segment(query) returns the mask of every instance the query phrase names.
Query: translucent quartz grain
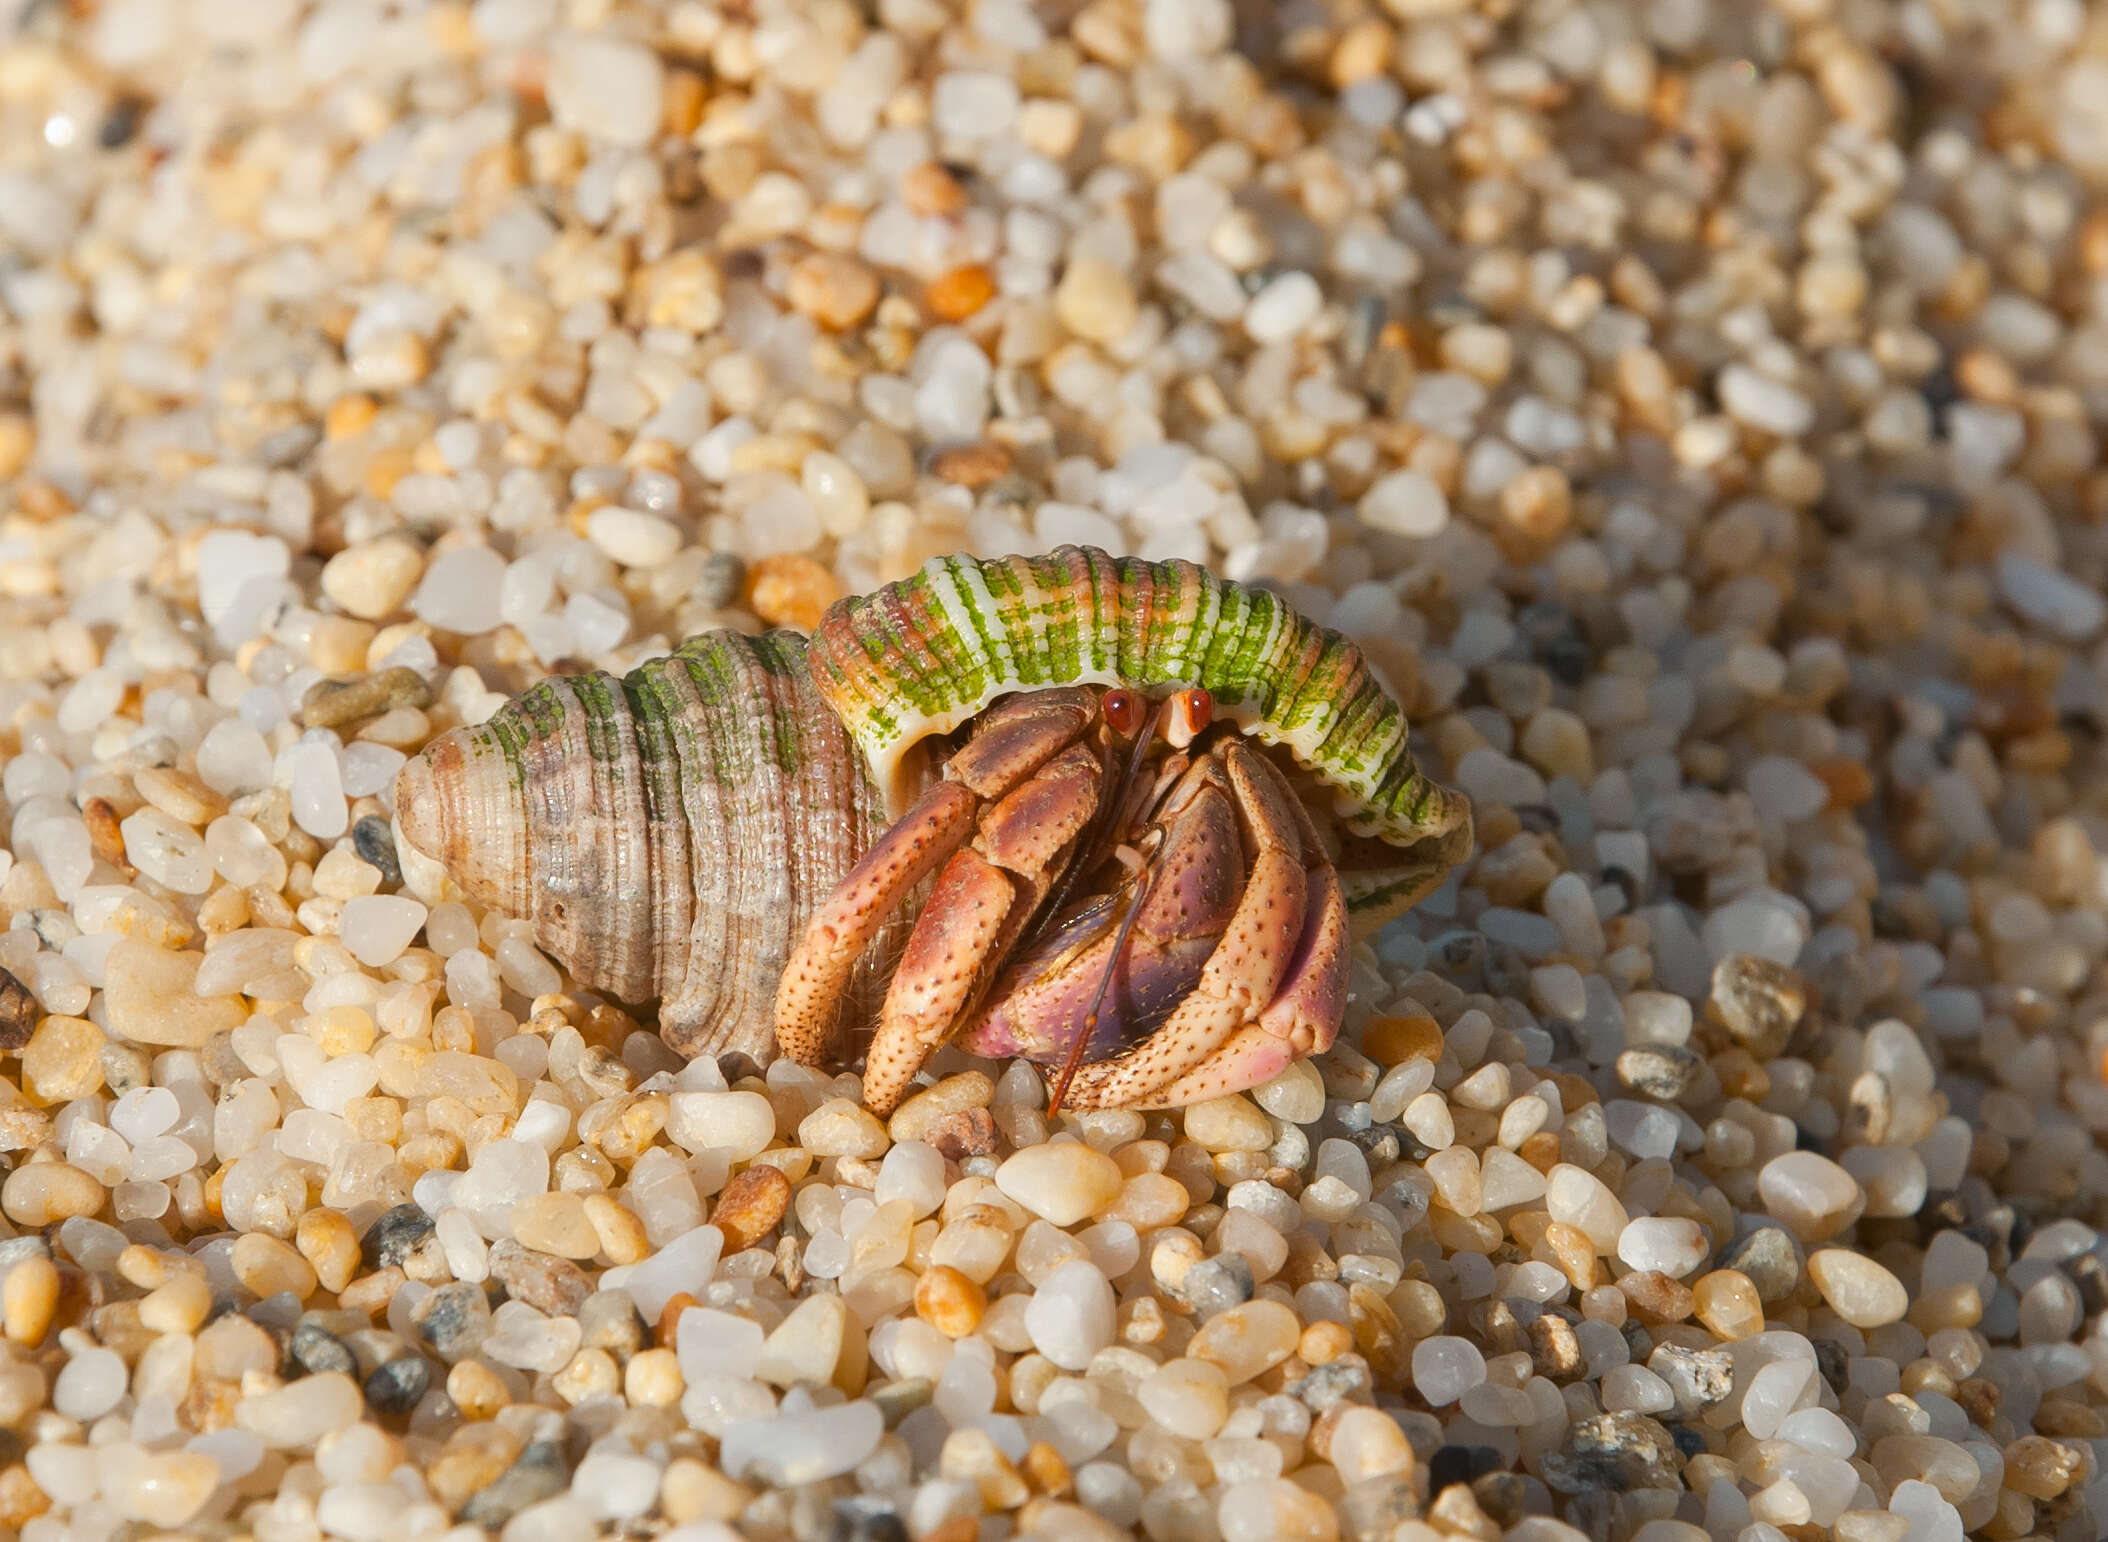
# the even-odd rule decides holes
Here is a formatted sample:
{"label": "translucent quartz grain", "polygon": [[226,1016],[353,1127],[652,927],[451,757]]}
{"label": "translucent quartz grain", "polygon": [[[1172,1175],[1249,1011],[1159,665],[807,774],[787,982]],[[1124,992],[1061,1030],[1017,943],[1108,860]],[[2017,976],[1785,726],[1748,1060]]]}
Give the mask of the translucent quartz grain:
{"label": "translucent quartz grain", "polygon": [[[1753,47],[1732,7],[1608,2],[1502,30],[1375,8],[1310,8],[1276,36],[1221,0],[1083,6],[627,8],[489,0],[378,29],[354,7],[243,13],[135,0],[9,49],[8,302],[20,387],[0,392],[1,587],[35,622],[0,629],[8,750],[0,759],[0,1037],[18,1057],[2,1090],[0,1425],[24,1434],[0,1513],[27,1540],[224,1528],[369,1541],[475,1527],[509,1542],[792,1534],[1270,1539],[1605,1536],[1918,1542],[2099,1532],[2098,1240],[2077,1197],[2108,1190],[2095,985],[2108,949],[2094,785],[2104,686],[2095,429],[2108,223],[2083,196],[2108,173],[2108,76],[2074,5],[2021,7],[1993,49],[1833,26],[1811,48]],[[406,757],[550,673],[623,672],[704,630],[796,628],[941,556],[1066,543],[1204,563],[1347,637],[1408,708],[1414,766],[1470,798],[1478,850],[1395,921],[1351,928],[1336,1043],[1288,1055],[1230,952],[1210,975],[1272,1079],[1184,1109],[1047,1110],[1047,1076],[946,1045],[888,1119],[862,1109],[854,1062],[676,1055],[646,999],[615,1005],[402,836],[393,783]],[[1357,903],[1376,848],[1301,774],[1292,784]],[[776,859],[698,913],[750,939],[786,900]],[[1304,753],[1336,730],[1318,696],[1274,693]],[[1237,674],[1230,652],[1163,666],[1152,687]],[[1131,673],[1142,613],[1104,614]],[[899,615],[943,654],[959,617]],[[541,909],[578,866],[538,868]],[[1250,868],[1248,809],[1225,878]]]}
{"label": "translucent quartz grain", "polygon": [[1768,1162],[1758,1175],[1758,1192],[1770,1213],[1805,1240],[1816,1241],[1833,1235],[1864,1209],[1864,1197],[1859,1185],[1848,1171],[1815,1152],[1795,1151],[1782,1154]]}
{"label": "translucent quartz grain", "polygon": [[1423,1340],[1413,1348],[1412,1369],[1414,1386],[1431,1405],[1439,1407],[1452,1403],[1485,1380],[1487,1363],[1479,1348],[1467,1339],[1448,1335],[1438,1335]]}
{"label": "translucent quartz grain", "polygon": [[1831,1248],[1814,1251],[1808,1259],[1808,1274],[1837,1315],[1857,1328],[1868,1329],[1898,1321],[1909,1307],[1909,1296],[1900,1279],[1876,1261],[1849,1249]]}
{"label": "translucent quartz grain", "polygon": [[1062,1141],[1027,1147],[1006,1159],[994,1176],[1003,1194],[1025,1209],[1057,1225],[1070,1225],[1107,1210],[1120,1196],[1124,1181],[1115,1161],[1080,1142]]}

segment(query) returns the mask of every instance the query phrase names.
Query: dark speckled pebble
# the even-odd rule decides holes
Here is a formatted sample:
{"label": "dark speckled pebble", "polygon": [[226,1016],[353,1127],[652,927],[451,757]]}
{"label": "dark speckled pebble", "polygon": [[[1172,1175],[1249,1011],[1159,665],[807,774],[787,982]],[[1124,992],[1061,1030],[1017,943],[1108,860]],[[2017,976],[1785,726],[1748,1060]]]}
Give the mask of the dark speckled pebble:
{"label": "dark speckled pebble", "polygon": [[592,1293],[592,1282],[576,1264],[522,1246],[508,1238],[493,1244],[489,1256],[490,1277],[503,1285],[511,1296],[553,1316],[576,1316]]}
{"label": "dark speckled pebble", "polygon": [[1644,1488],[1677,1489],[1686,1457],[1670,1430],[1658,1421],[1634,1412],[1615,1412],[1582,1419],[1571,1428],[1563,1450],[1546,1453],[1542,1459],[1543,1478],[1553,1490],[1564,1494]]}
{"label": "dark speckled pebble", "polygon": [[363,1389],[367,1404],[382,1415],[397,1415],[409,1413],[429,1389],[432,1381],[432,1366],[420,1356],[407,1355],[381,1365],[365,1379]]}
{"label": "dark speckled pebble", "polygon": [[1834,1392],[1841,1394],[1848,1388],[1850,1358],[1846,1347],[1835,1339],[1823,1337],[1812,1340],[1820,1373]]}
{"label": "dark speckled pebble", "polygon": [[1197,1262],[1187,1272],[1180,1285],[1180,1292],[1203,1320],[1250,1301],[1254,1295],[1255,1283],[1249,1262],[1239,1253],[1229,1252]]}
{"label": "dark speckled pebble", "polygon": [[595,1292],[585,1300],[576,1314],[580,1323],[583,1347],[604,1349],[621,1361],[644,1348],[647,1342],[646,1326],[626,1291],[612,1289]]}
{"label": "dark speckled pebble", "polygon": [[469,1498],[459,1513],[459,1519],[495,1532],[518,1511],[568,1490],[570,1475],[560,1444],[542,1439],[526,1446],[512,1465],[487,1486]]}
{"label": "dark speckled pebble", "polygon": [[148,104],[140,98],[127,94],[116,99],[110,106],[99,123],[97,131],[97,143],[100,149],[115,150],[124,147],[134,138],[141,120],[148,109]]}
{"label": "dark speckled pebble", "polygon": [[426,1242],[434,1239],[436,1227],[434,1220],[416,1203],[404,1203],[387,1210],[374,1220],[361,1239],[362,1259],[373,1270],[400,1266]]}
{"label": "dark speckled pebble", "polygon": [[1618,1055],[1615,1065],[1616,1073],[1625,1087],[1641,1096],[1662,1101],[1673,1101],[1689,1089],[1705,1064],[1695,1053],[1679,1045],[1650,1044],[1625,1050]]}
{"label": "dark speckled pebble", "polygon": [[720,552],[712,554],[706,562],[692,592],[692,597],[702,605],[715,609],[722,609],[736,603],[744,587],[746,576],[746,566],[743,560],[734,554]]}
{"label": "dark speckled pebble", "polygon": [[1471,1488],[1482,1510],[1505,1529],[1515,1527],[1528,1512],[1528,1502],[1533,1480],[1521,1473],[1499,1470],[1482,1474],[1472,1481]]}
{"label": "dark speckled pebble", "polygon": [[302,1322],[293,1329],[290,1348],[293,1360],[308,1374],[338,1373],[355,1374],[356,1362],[349,1348],[317,1323]]}
{"label": "dark speckled pebble", "polygon": [[452,1362],[473,1353],[488,1331],[491,1314],[481,1285],[459,1282],[444,1285],[418,1303],[410,1318],[419,1335],[444,1359]]}
{"label": "dark speckled pebble", "polygon": [[1469,1483],[1500,1466],[1499,1453],[1493,1448],[1484,1446],[1452,1444],[1440,1447],[1429,1457],[1429,1497],[1437,1496],[1446,1488],[1455,1483]]}
{"label": "dark speckled pebble", "polygon": [[1344,1401],[1359,1401],[1370,1395],[1374,1387],[1368,1362],[1360,1354],[1345,1354],[1312,1369],[1304,1376],[1289,1385],[1286,1392],[1305,1404],[1315,1414],[1321,1415]]}
{"label": "dark speckled pebble", "polygon": [[1404,1522],[1419,1518],[1422,1510],[1411,1481],[1397,1473],[1368,1478],[1346,1489],[1335,1504],[1341,1542],[1389,1542]]}
{"label": "dark speckled pebble", "polygon": [[1774,1226],[1762,1226],[1730,1245],[1720,1257],[1717,1267],[1736,1270],[1746,1275],[1756,1288],[1761,1300],[1768,1304],[1783,1300],[1792,1292],[1799,1280],[1800,1262],[1794,1243],[1784,1230]]}
{"label": "dark speckled pebble", "polygon": [[890,1502],[876,1497],[861,1497],[834,1501],[830,1542],[907,1542],[908,1533],[903,1522]]}
{"label": "dark speckled pebble", "polygon": [[1732,1354],[1726,1349],[1700,1350],[1666,1342],[1656,1349],[1647,1362],[1648,1368],[1664,1380],[1677,1400],[1676,1411],[1680,1417],[1688,1417],[1725,1399],[1733,1390],[1734,1380]]}
{"label": "dark speckled pebble", "polygon": [[357,821],[352,830],[354,849],[358,856],[381,873],[385,885],[400,884],[401,874],[394,837],[389,823],[378,815],[368,815]]}
{"label": "dark speckled pebble", "polygon": [[2077,1286],[2085,1313],[2090,1318],[2108,1309],[2108,1266],[2090,1252],[2067,1262],[2061,1267]]}

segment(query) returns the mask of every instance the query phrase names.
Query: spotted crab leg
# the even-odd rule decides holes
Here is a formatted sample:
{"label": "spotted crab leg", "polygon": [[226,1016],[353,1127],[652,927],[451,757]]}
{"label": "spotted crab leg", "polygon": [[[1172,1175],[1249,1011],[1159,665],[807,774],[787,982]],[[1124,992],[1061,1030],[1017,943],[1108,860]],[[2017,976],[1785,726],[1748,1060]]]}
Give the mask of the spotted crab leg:
{"label": "spotted crab leg", "polygon": [[[1258,754],[1231,738],[1218,751],[1254,850],[1243,894],[1195,989],[1149,1039],[1120,1055],[1084,1068],[1074,1078],[1067,1101],[1078,1108],[1132,1106],[1156,1102],[1164,1090],[1214,1058],[1239,1030],[1254,1024],[1267,1031],[1267,1014],[1303,957],[1309,883],[1304,864],[1309,830],[1283,777]],[[1292,1007],[1276,1020],[1294,1031],[1296,1013]],[[1313,846],[1308,854],[1323,859]]]}
{"label": "spotted crab leg", "polygon": [[913,1025],[939,1011],[947,990],[970,1001],[977,970],[951,982],[946,960],[961,947],[1008,949],[1044,891],[1033,890],[1020,910],[1016,887],[998,868],[1037,878],[1076,833],[1065,824],[1078,780],[1088,780],[1093,795],[1080,820],[1089,821],[1102,771],[1092,750],[1079,744],[1099,712],[1095,697],[1080,688],[1059,688],[1010,698],[985,712],[972,737],[944,766],[944,780],[921,796],[825,899],[789,959],[776,994],[776,1041],[784,1053],[808,1065],[840,1058],[835,1041],[843,994],[862,952],[917,884],[942,867],[925,921],[935,915],[949,930],[916,927],[888,1000],[897,1028],[874,1045],[888,1077],[901,1034],[920,1034]]}
{"label": "spotted crab leg", "polygon": [[884,1002],[866,1064],[863,1087],[865,1105],[880,1115],[890,1112],[929,1054],[949,1037],[1032,916],[1098,808],[1105,769],[1089,746],[1073,743],[987,810],[972,844],[949,860],[912,932]]}
{"label": "spotted crab leg", "polygon": [[1138,1107],[1177,1108],[1261,1085],[1299,1059],[1325,1051],[1334,1042],[1344,1011],[1351,958],[1346,905],[1338,878],[1327,862],[1307,871],[1312,897],[1295,961],[1274,1000],[1253,1023],[1236,1029],[1225,1042],[1193,1068],[1139,1101]]}
{"label": "spotted crab leg", "polygon": [[845,991],[860,955],[910,891],[971,836],[980,801],[959,782],[941,782],[931,787],[862,857],[820,907],[787,962],[779,984],[775,1010],[777,1042],[782,1051],[801,1063],[816,1064],[837,1057],[836,1028]]}

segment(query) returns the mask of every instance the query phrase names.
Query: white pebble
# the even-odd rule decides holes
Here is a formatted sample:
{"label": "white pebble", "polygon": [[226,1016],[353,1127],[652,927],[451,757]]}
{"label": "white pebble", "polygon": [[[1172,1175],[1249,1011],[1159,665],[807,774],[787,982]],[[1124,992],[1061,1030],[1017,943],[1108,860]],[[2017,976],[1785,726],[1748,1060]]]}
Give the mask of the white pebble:
{"label": "white pebble", "polygon": [[567,33],[552,42],[548,50],[547,97],[558,125],[620,146],[644,146],[654,137],[660,124],[664,70],[653,51],[618,38],[595,33]]}
{"label": "white pebble", "polygon": [[1323,294],[1316,280],[1303,271],[1290,271],[1270,280],[1248,303],[1244,316],[1244,328],[1253,341],[1262,344],[1281,342],[1293,337],[1317,317],[1323,303]]}
{"label": "white pebble", "polygon": [[1468,1390],[1481,1384],[1486,1378],[1486,1361],[1480,1349],[1468,1339],[1449,1335],[1436,1335],[1423,1340],[1413,1348],[1412,1365],[1414,1386],[1431,1406],[1440,1407],[1456,1402]]}
{"label": "white pebble", "polygon": [[1081,1370],[1088,1366],[1093,1356],[1112,1342],[1115,1326],[1115,1298],[1110,1284],[1096,1265],[1079,1259],[1060,1265],[1041,1282],[1025,1309],[1024,1324],[1035,1348],[1055,1364],[1069,1370]]}
{"label": "white pebble", "polygon": [[1380,477],[1361,498],[1356,509],[1363,524],[1395,535],[1424,539],[1438,534],[1448,525],[1450,514],[1448,499],[1440,486],[1422,472],[1402,468]]}
{"label": "white pebble", "polygon": [[503,558],[487,546],[469,545],[442,552],[429,564],[409,605],[414,615],[436,629],[470,635],[485,633],[501,624],[500,602],[506,565]]}
{"label": "white pebble", "polygon": [[1736,420],[1780,437],[1793,438],[1805,434],[1814,422],[1814,405],[1796,389],[1744,364],[1731,364],[1720,374],[1718,387],[1721,404]]}
{"label": "white pebble", "polygon": [[370,968],[382,968],[400,956],[424,925],[428,914],[425,905],[401,895],[377,895],[356,896],[344,902],[339,925],[339,938],[360,963]]}

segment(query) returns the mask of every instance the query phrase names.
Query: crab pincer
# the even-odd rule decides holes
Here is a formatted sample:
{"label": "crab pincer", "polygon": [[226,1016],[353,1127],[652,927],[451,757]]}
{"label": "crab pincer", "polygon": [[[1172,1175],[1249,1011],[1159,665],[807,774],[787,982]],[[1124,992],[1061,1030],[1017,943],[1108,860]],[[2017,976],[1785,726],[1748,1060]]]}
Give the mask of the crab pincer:
{"label": "crab pincer", "polygon": [[1190,993],[1160,1026],[1128,1050],[1082,1067],[1067,1094],[1073,1107],[1175,1106],[1258,1084],[1298,1057],[1330,1047],[1344,1009],[1348,946],[1345,909],[1338,882],[1309,821],[1282,775],[1259,753],[1233,738],[1222,743],[1210,764],[1220,766],[1251,854],[1242,894]]}
{"label": "crab pincer", "polygon": [[778,1038],[788,1053],[817,1060],[832,1047],[841,991],[865,945],[918,882],[941,863],[934,888],[912,931],[882,1006],[865,1073],[865,1101],[877,1111],[889,1111],[930,1052],[944,1042],[986,978],[1028,924],[1065,857],[1096,814],[1104,767],[1098,751],[1082,740],[1102,720],[1096,694],[1074,687],[1014,696],[991,709],[936,783],[823,904],[785,971],[778,997]]}

